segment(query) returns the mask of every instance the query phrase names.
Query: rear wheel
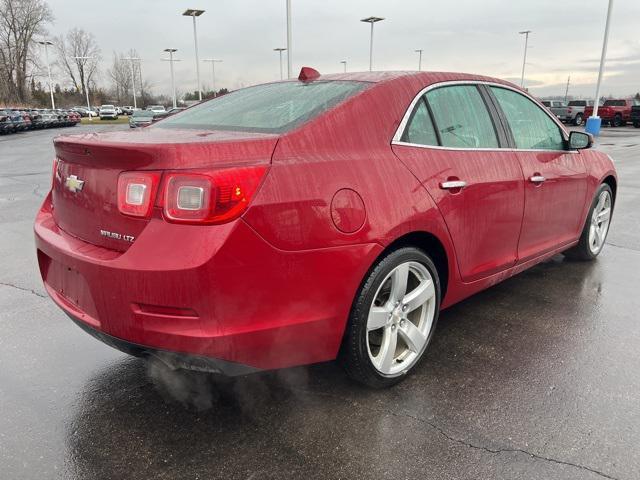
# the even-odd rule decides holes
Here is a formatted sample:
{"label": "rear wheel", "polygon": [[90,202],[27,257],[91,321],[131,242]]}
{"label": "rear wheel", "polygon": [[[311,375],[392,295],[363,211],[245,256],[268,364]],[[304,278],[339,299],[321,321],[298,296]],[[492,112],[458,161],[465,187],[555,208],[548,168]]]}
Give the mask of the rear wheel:
{"label": "rear wheel", "polygon": [[623,122],[622,115],[618,114],[616,114],[612,122],[612,126],[615,127],[619,127],[623,125]]}
{"label": "rear wheel", "polygon": [[582,125],[583,121],[583,115],[580,113],[578,113],[575,117],[573,122],[575,126],[579,126]]}
{"label": "rear wheel", "polygon": [[636,128],[640,128],[640,121],[634,121],[633,124],[634,127]]}
{"label": "rear wheel", "polygon": [[440,302],[440,286],[437,271],[430,257],[421,250],[411,247],[404,247],[390,253],[378,262],[368,275],[358,293],[353,305],[341,351],[340,359],[348,375],[357,381],[374,388],[388,387],[402,380],[420,361],[431,339],[438,317]]}
{"label": "rear wheel", "polygon": [[578,244],[565,252],[566,256],[572,259],[589,261],[596,258],[603,249],[609,229],[614,202],[611,188],[604,182],[599,188],[592,203],[585,225]]}

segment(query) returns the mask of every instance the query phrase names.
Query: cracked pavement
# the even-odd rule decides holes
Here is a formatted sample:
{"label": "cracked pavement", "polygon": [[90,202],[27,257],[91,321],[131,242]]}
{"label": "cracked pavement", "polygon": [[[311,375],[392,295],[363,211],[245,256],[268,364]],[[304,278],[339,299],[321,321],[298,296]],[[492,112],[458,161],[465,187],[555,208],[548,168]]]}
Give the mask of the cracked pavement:
{"label": "cracked pavement", "polygon": [[114,479],[137,478],[196,479],[369,478],[627,480],[640,478],[640,304],[640,160],[640,129],[605,129],[597,147],[613,156],[620,174],[618,198],[607,246],[596,263],[576,263],[557,257],[442,312],[432,345],[415,374],[391,390],[372,391],[351,383],[333,363],[297,368],[229,380],[198,373],[169,371],[160,364],[127,357],[81,332],[47,297],[38,275],[31,225],[42,196],[50,183],[53,135],[99,128],[120,129],[116,127],[79,126],[72,129],[39,131],[0,137],[0,315],[0,477],[13,479]]}

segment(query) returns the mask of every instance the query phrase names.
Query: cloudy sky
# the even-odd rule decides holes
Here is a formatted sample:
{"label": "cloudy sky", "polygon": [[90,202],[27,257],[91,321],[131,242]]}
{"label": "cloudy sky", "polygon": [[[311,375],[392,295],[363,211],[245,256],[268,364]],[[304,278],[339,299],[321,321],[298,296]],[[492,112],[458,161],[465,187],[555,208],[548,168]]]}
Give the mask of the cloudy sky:
{"label": "cloudy sky", "polygon": [[[418,65],[417,49],[423,49],[423,69],[477,73],[520,81],[524,40],[517,31],[532,29],[526,74],[526,84],[536,96],[563,94],[567,77],[571,76],[570,95],[587,96],[594,94],[608,0],[292,0],[293,70],[296,74],[302,65],[312,66],[324,73],[342,71],[341,60],[346,60],[350,71],[368,70],[369,25],[358,22],[361,18],[373,15],[386,18],[375,26],[374,70],[416,70]],[[116,0],[100,1],[74,0],[48,0],[56,19],[49,31],[55,36],[73,27],[81,27],[94,33],[102,52],[103,79],[114,52],[123,52],[135,47],[143,61],[143,76],[151,82],[156,93],[170,93],[169,63],[160,61],[165,47],[177,48],[176,75],[179,91],[195,90],[195,61],[191,19],[180,15],[187,7],[207,10],[198,20],[200,58],[220,58],[224,62],[216,65],[216,83],[218,87],[236,88],[279,78],[278,54],[272,48],[286,46],[285,0]],[[602,93],[618,95],[640,92],[640,0],[616,0],[612,18],[607,67]],[[201,62],[201,78],[205,87],[211,85],[211,65]]]}

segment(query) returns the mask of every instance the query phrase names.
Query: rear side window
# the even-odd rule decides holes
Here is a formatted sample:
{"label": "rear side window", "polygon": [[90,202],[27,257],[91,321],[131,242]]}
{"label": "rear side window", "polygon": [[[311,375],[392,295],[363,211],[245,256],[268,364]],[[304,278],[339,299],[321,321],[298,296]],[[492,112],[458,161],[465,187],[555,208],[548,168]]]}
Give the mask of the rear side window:
{"label": "rear side window", "polygon": [[241,131],[271,133],[281,133],[291,130],[368,87],[371,83],[350,81],[319,81],[307,83],[296,81],[290,81],[262,85],[241,89],[193,107],[164,120],[154,127],[159,128],[184,128]]}
{"label": "rear side window", "polygon": [[626,102],[623,100],[606,100],[603,106],[622,106],[622,107],[626,106]]}
{"label": "rear side window", "polygon": [[402,137],[400,141],[422,145],[438,145],[438,139],[427,107],[423,97],[421,98],[416,106]]}
{"label": "rear side window", "polygon": [[544,110],[524,95],[508,89],[497,87],[490,87],[505,115],[514,138],[517,149],[564,150],[564,139],[559,127]]}
{"label": "rear side window", "polygon": [[573,106],[582,107],[587,106],[587,102],[583,100],[577,100],[575,101],[570,101],[568,104],[568,106]]}
{"label": "rear side window", "polygon": [[435,125],[440,137],[442,146],[456,148],[497,148],[499,144],[496,132],[489,112],[476,86],[472,85],[457,85],[437,88],[428,92],[426,98],[433,114]]}

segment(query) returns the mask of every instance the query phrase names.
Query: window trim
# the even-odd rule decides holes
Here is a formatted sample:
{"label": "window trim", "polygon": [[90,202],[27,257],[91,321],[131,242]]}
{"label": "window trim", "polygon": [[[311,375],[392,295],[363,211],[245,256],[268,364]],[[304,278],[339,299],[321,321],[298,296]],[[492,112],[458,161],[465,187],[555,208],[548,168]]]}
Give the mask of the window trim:
{"label": "window trim", "polygon": [[[521,149],[516,148],[486,147],[473,148],[469,147],[451,147],[415,144],[401,141],[402,135],[407,126],[411,112],[421,97],[431,90],[439,87],[453,85],[474,85],[478,86],[482,85],[495,86],[511,90],[524,96],[534,102],[559,127],[564,140],[568,142],[568,134],[563,125],[546,110],[536,99],[516,88],[509,85],[496,82],[479,80],[456,80],[450,81],[436,82],[425,87],[416,94],[406,110],[391,140],[391,145],[409,146],[414,147],[456,151],[507,151],[524,152],[528,151],[537,152],[549,152],[580,153],[576,150]],[[489,114],[495,115],[490,109]]]}

